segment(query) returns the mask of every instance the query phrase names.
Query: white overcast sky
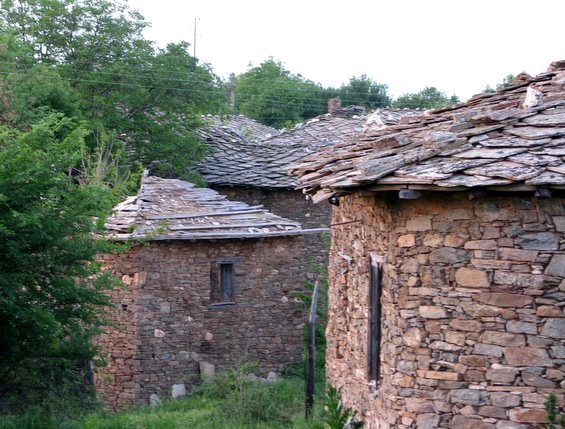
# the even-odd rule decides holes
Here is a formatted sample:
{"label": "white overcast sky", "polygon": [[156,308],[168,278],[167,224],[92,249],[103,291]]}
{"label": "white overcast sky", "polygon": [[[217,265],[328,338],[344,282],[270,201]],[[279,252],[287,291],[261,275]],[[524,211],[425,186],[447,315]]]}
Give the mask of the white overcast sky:
{"label": "white overcast sky", "polygon": [[487,84],[494,86],[509,74],[517,74],[523,71],[533,75],[544,72],[552,61],[565,59],[565,0],[350,0],[286,0],[282,1],[222,0],[128,0],[130,8],[139,10],[152,27],[145,32],[146,37],[163,47],[168,43],[184,40],[194,45],[194,28],[196,19],[196,56],[203,62],[209,63],[218,75],[225,79],[231,72],[238,74],[270,57],[282,62],[286,69],[325,86],[339,86],[353,76],[366,75],[377,82],[387,84],[392,97],[419,91],[426,86],[434,86],[448,95],[456,94],[463,100],[483,90]]}

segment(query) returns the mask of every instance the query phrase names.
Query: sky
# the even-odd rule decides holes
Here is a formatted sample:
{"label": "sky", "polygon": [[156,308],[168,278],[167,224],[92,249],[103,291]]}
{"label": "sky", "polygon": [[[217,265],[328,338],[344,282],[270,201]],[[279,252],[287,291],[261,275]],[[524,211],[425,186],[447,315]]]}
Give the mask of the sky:
{"label": "sky", "polygon": [[532,75],[544,72],[552,61],[565,59],[565,1],[561,0],[356,0],[352,1],[320,0],[128,0],[129,8],[138,10],[151,25],[144,35],[162,48],[171,42],[188,41],[200,61],[210,64],[216,74],[225,79],[231,73],[239,74],[271,57],[282,63],[287,70],[328,87],[339,87],[353,76],[365,75],[377,82],[388,86],[388,93],[394,98],[407,93],[415,93],[427,86],[434,86],[449,96],[455,94],[463,101],[480,92],[488,85],[494,87],[509,74],[516,75],[524,71]]}

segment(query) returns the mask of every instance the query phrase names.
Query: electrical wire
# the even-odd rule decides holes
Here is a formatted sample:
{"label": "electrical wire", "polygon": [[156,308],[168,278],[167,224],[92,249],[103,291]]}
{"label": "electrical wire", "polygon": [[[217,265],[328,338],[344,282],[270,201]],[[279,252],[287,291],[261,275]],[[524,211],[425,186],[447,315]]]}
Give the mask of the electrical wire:
{"label": "electrical wire", "polygon": [[[85,74],[106,75],[117,77],[129,77],[137,79],[157,79],[162,81],[181,82],[186,82],[186,79],[182,79],[167,77],[161,77],[149,76],[141,74],[119,73],[104,71],[90,71],[84,70],[74,67],[69,67],[66,65],[60,65],[63,69]],[[339,90],[331,87],[325,88],[311,81],[305,80],[307,81],[297,82],[295,83],[306,85],[311,85],[316,88],[300,88],[298,87],[286,88],[291,91],[302,92],[310,92],[314,90],[326,91]],[[191,75],[200,77],[202,73],[198,72],[188,71],[184,72],[167,70],[166,74],[189,76]],[[219,77],[210,72],[213,79],[193,79],[194,82],[210,83],[214,78],[222,80]],[[162,72],[162,69],[153,69],[149,68],[143,71],[149,73],[157,73]],[[265,87],[259,85],[251,85],[247,83],[245,87],[256,89],[261,89]],[[14,66],[13,62],[0,61],[0,65],[10,65]],[[375,84],[387,87],[387,84],[380,84],[374,81],[371,81]],[[270,83],[273,81],[264,79],[264,82]],[[341,88],[348,87],[344,83]],[[223,82],[225,85],[229,84],[231,82]],[[354,93],[357,94],[365,94],[365,92],[361,93]],[[287,79],[284,77],[280,77],[281,79]],[[286,82],[285,80],[281,82]]]}
{"label": "electrical wire", "polygon": [[[60,76],[56,78],[47,77],[53,81],[60,80],[81,83],[96,84],[123,87],[126,88],[136,88],[171,91],[183,93],[195,93],[204,95],[211,94],[219,96],[222,95],[222,88],[214,89],[183,88],[153,85],[147,85],[132,83],[103,81],[99,80],[70,78]],[[271,99],[272,101],[283,100],[296,100],[301,98],[295,96],[275,95],[271,97],[260,94],[247,94],[239,96],[243,98],[260,99]],[[300,100],[304,108],[318,109],[325,106],[325,101],[318,103],[307,103],[308,97],[305,97]],[[32,72],[8,72],[0,71],[0,75],[9,76],[17,76],[22,77],[32,75]],[[190,84],[191,82],[184,82]]]}

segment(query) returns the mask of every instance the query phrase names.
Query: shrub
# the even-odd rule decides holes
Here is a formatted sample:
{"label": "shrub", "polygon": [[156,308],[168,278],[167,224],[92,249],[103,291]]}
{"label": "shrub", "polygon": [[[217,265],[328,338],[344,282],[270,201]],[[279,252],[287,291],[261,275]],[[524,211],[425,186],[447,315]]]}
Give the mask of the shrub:
{"label": "shrub", "polygon": [[551,393],[544,405],[547,412],[547,417],[546,428],[549,429],[565,428],[565,414],[560,414],[557,404],[557,399],[554,393]]}
{"label": "shrub", "polygon": [[292,414],[302,411],[303,405],[303,388],[301,380],[288,380],[282,379],[275,382],[268,382],[253,379],[252,374],[257,365],[247,363],[234,370],[227,370],[217,374],[214,378],[203,383],[200,391],[203,396],[214,399],[220,399],[219,410],[224,415],[245,425],[251,425],[261,422],[269,422],[274,424],[286,426],[290,423]]}
{"label": "shrub", "polygon": [[322,417],[323,421],[329,429],[354,429],[363,427],[363,422],[355,420],[356,411],[350,409],[345,407],[344,406],[341,399],[341,392],[332,386],[330,384],[327,388],[325,405],[323,415]]}

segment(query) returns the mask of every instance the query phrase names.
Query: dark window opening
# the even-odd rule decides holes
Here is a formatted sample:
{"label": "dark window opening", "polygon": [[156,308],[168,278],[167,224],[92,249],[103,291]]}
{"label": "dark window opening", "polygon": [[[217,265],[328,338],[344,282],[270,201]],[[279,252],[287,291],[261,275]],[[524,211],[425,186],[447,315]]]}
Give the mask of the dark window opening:
{"label": "dark window opening", "polygon": [[382,279],[382,270],[381,263],[375,261],[371,261],[370,274],[369,312],[369,330],[368,377],[370,381],[375,381],[379,380],[380,364],[381,326],[381,306],[380,302]]}
{"label": "dark window opening", "polygon": [[214,264],[211,273],[211,305],[226,304],[235,304],[235,267],[233,262],[219,262],[221,263]]}
{"label": "dark window opening", "polygon": [[221,263],[220,266],[220,288],[221,302],[234,302],[234,286],[235,272],[233,263]]}

